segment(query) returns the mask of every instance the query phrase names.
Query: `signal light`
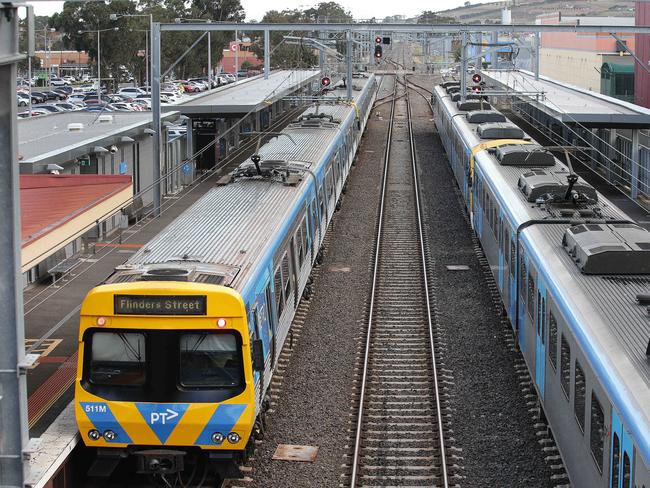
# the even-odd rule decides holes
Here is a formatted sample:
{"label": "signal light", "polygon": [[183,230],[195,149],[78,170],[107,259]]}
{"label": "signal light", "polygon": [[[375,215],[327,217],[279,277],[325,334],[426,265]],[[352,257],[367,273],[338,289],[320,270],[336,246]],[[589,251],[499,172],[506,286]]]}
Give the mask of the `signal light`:
{"label": "signal light", "polygon": [[376,45],[378,46],[375,46],[375,50],[374,57],[378,59],[382,58],[383,54],[382,48],[380,45]]}
{"label": "signal light", "polygon": [[480,93],[482,91],[482,87],[477,85],[477,86],[472,87],[472,91],[475,93]]}
{"label": "signal light", "polygon": [[472,77],[472,81],[475,83],[480,83],[482,79],[481,75],[479,73],[475,73]]}
{"label": "signal light", "polygon": [[382,42],[382,37],[378,36],[376,37],[375,38],[375,43],[377,44],[381,44]]}
{"label": "signal light", "polygon": [[331,79],[328,77],[323,77],[321,80],[321,85],[325,87],[329,86],[331,83]]}

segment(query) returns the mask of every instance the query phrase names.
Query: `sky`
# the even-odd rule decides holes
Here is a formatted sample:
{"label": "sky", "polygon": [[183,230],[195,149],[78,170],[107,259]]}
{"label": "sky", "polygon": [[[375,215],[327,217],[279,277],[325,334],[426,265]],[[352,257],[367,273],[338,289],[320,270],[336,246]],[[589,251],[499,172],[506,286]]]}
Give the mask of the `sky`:
{"label": "sky", "polygon": [[[465,0],[448,0],[442,1],[420,0],[409,0],[398,4],[393,0],[337,0],[346,10],[350,10],[356,19],[366,19],[374,17],[379,19],[392,15],[400,15],[413,16],[425,10],[437,10],[453,8],[462,5]],[[318,1],[311,2],[307,0],[284,0],[274,1],[271,5],[265,0],[240,0],[246,12],[248,21],[261,19],[266,11],[270,9],[280,10],[298,8],[307,8],[316,5]],[[62,9],[64,2],[54,1],[29,2],[34,6],[36,15],[50,15]],[[490,0],[473,0],[472,3],[484,3]]]}

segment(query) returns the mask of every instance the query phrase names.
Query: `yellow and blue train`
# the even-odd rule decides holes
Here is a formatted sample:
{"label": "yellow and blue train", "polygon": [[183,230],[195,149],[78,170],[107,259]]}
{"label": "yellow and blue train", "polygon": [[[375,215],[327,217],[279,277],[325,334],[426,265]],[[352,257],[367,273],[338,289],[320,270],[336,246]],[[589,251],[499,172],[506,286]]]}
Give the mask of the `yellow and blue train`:
{"label": "yellow and blue train", "polygon": [[377,89],[375,75],[354,79],[354,102],[344,101],[345,90],[333,90],[318,106],[312,107],[231,174],[227,184],[213,188],[120,267],[104,283],[89,292],[81,307],[78,372],[75,385],[75,413],[82,441],[97,454],[89,475],[110,476],[120,464],[131,463],[136,472],[165,478],[199,470],[206,476],[215,476],[246,455],[262,426],[272,375],[302,294],[309,289],[310,275],[352,165]]}
{"label": "yellow and blue train", "polygon": [[568,160],[566,165],[482,99],[460,100],[459,83],[448,82],[434,88],[432,98],[435,123],[475,231],[480,240],[540,401],[540,416],[546,418],[560,452],[571,486],[578,488],[650,488],[650,262],[650,233],[631,219],[573,171]]}

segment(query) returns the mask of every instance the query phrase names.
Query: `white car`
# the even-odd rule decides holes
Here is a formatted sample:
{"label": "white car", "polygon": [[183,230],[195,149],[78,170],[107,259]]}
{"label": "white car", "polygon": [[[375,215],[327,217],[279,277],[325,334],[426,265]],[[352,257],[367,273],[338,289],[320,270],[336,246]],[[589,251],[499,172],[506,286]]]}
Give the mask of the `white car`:
{"label": "white car", "polygon": [[70,84],[69,82],[63,79],[55,77],[52,77],[50,80],[50,85],[53,86],[65,86]]}
{"label": "white car", "polygon": [[137,87],[125,87],[120,89],[117,93],[119,95],[124,95],[129,96],[134,98],[138,96],[139,95],[145,95],[146,93],[147,92]]}
{"label": "white car", "polygon": [[174,92],[168,91],[164,91],[162,92],[161,93],[161,97],[167,97],[167,98],[171,103],[178,102],[181,98],[179,95]]}

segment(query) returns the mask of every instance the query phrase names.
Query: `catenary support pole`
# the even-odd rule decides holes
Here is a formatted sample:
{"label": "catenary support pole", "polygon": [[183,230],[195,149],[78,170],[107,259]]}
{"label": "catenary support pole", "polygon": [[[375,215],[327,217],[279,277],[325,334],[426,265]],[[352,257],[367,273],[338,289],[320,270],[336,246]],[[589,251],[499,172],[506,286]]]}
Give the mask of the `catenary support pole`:
{"label": "catenary support pole", "polygon": [[211,42],[211,34],[212,33],[208,32],[208,50],[207,48],[208,54],[208,79],[209,89],[212,89],[212,81],[213,77],[212,72],[212,63]]}
{"label": "catenary support pole", "polygon": [[639,187],[640,150],[639,139],[639,129],[632,129],[631,162],[631,199],[636,201],[638,197]]}
{"label": "catenary support pole", "polygon": [[264,31],[264,78],[268,80],[270,73],[270,32],[267,28]]}
{"label": "catenary support pole", "polygon": [[533,54],[534,58],[533,59],[535,80],[539,80],[540,70],[540,56],[541,44],[540,33],[536,31],[534,38],[534,42],[535,44]]}
{"label": "catenary support pole", "polygon": [[460,87],[461,91],[461,99],[463,102],[466,100],[467,84],[467,52],[468,36],[467,32],[462,32],[461,50],[461,54],[460,79],[461,83]]}
{"label": "catenary support pole", "polygon": [[352,66],[353,50],[352,33],[349,29],[346,33],[346,42],[347,40],[346,55],[347,66],[346,75],[347,99],[351,102],[353,98],[352,91]]}
{"label": "catenary support pole", "polygon": [[17,124],[17,97],[16,93],[17,61],[23,57],[19,55],[19,19],[16,6],[4,3],[0,9],[0,95],[4,103],[0,103],[0,220],[3,224],[3,230],[0,234],[0,328],[0,424],[0,487],[22,488],[24,481],[23,450],[28,437],[27,419],[26,378],[19,365],[24,361],[24,329],[22,291],[20,206]]}
{"label": "catenary support pole", "polygon": [[153,216],[157,218],[160,214],[161,196],[160,176],[162,144],[161,123],[160,82],[161,62],[160,23],[157,22],[152,25],[152,42],[151,46],[152,58],[152,121],[154,133],[153,167]]}

